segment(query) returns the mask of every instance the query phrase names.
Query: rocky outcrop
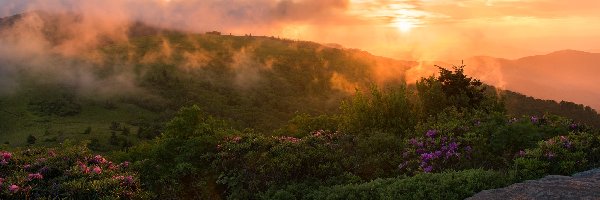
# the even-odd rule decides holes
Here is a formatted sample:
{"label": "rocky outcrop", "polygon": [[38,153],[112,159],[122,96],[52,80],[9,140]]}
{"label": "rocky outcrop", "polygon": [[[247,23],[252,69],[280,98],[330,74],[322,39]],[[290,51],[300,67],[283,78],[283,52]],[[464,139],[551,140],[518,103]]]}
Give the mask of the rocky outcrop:
{"label": "rocky outcrop", "polygon": [[568,176],[550,175],[538,180],[532,180],[521,183],[514,184],[504,188],[483,191],[467,199],[472,200],[483,200],[496,199],[500,200],[513,199],[523,200],[536,199],[571,199],[600,200],[600,168],[579,173],[572,176]]}

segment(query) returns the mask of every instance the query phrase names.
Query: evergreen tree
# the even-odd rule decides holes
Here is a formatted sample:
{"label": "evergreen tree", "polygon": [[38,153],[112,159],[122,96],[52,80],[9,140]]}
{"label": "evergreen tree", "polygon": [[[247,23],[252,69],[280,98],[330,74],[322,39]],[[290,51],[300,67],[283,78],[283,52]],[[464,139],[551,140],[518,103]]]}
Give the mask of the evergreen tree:
{"label": "evergreen tree", "polygon": [[113,133],[112,131],[110,138],[109,137],[109,142],[110,144],[115,146],[119,145],[119,139],[114,131]]}
{"label": "evergreen tree", "polygon": [[35,143],[37,139],[36,137],[30,134],[27,138],[27,143],[31,145],[35,144]]}

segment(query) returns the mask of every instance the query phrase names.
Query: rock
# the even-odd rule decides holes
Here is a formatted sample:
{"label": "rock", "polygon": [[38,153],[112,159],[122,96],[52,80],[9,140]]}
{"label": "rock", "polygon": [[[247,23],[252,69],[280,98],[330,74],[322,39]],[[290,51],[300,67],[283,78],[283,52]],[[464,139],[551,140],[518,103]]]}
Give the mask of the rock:
{"label": "rock", "polygon": [[600,168],[575,174],[572,176],[566,176],[550,175],[538,180],[531,180],[511,185],[507,187],[503,188],[488,190],[483,191],[467,199],[472,200],[483,200],[496,199],[500,200],[511,199],[525,200],[534,199],[571,199],[594,200],[600,200]]}

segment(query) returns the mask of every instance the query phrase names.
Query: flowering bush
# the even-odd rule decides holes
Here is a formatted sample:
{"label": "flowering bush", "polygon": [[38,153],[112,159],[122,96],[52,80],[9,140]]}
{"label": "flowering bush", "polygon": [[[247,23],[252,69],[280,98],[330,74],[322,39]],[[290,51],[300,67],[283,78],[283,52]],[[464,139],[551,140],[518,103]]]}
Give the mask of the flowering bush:
{"label": "flowering bush", "polygon": [[257,135],[238,136],[227,139],[217,146],[219,152],[214,162],[221,174],[217,182],[228,187],[230,198],[249,199],[258,192],[278,184],[309,179],[323,180],[344,174],[345,167],[339,161],[343,160],[338,142],[343,135],[335,132],[315,131],[310,135],[300,138],[286,136],[276,137]]}
{"label": "flowering bush", "polygon": [[403,154],[405,160],[399,167],[401,171],[411,174],[418,171],[426,172],[427,173],[437,171],[442,171],[445,169],[450,169],[459,164],[461,160],[470,159],[470,154],[472,149],[471,146],[461,144],[461,141],[454,137],[441,134],[436,130],[428,130],[424,135],[424,137],[410,138],[408,147]]}
{"label": "flowering bush", "polygon": [[589,163],[587,149],[582,145],[581,141],[573,139],[578,137],[574,134],[567,136],[557,136],[544,141],[539,142],[536,148],[521,151],[515,155],[515,165],[517,172],[518,178],[525,179],[537,178],[546,174],[550,174],[569,175],[575,172],[583,170],[587,167]]}
{"label": "flowering bush", "polygon": [[[139,181],[135,173],[129,170],[127,163],[113,163],[100,155],[92,156],[84,146],[75,146],[65,145],[59,150],[48,148],[33,148],[21,150],[5,151],[0,151],[0,199],[36,199],[43,198],[60,199],[64,198],[85,199],[109,198],[114,199],[138,199],[148,197],[148,194],[141,190]],[[128,177],[126,180],[120,177]]]}

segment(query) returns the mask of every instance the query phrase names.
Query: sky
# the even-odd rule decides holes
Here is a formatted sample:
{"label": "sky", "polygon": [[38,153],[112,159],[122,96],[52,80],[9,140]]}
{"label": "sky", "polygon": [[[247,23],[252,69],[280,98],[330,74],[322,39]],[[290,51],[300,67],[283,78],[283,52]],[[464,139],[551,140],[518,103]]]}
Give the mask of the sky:
{"label": "sky", "polygon": [[400,59],[419,60],[459,60],[474,56],[484,55],[512,59],[531,55],[544,54],[563,49],[573,49],[587,51],[600,51],[600,26],[595,26],[600,20],[600,1],[594,0],[567,1],[563,0],[85,0],[0,0],[0,16],[6,16],[30,10],[44,10],[58,12],[74,12],[104,19],[104,25],[121,20],[137,20],[158,26],[200,32],[216,30],[226,33],[277,36],[285,38],[339,44],[345,47],[365,50],[374,54]]}

